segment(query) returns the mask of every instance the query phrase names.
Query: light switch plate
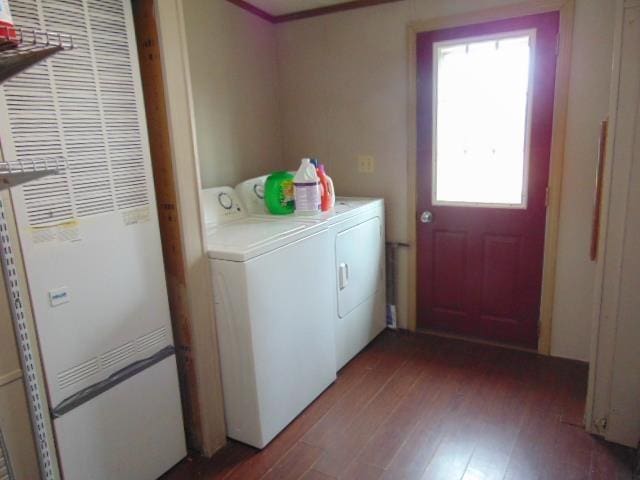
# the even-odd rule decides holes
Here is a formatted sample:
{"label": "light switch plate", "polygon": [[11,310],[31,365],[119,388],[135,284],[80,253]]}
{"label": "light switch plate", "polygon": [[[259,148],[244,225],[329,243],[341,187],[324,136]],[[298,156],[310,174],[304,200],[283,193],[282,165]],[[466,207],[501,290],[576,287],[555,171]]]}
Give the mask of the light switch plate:
{"label": "light switch plate", "polygon": [[69,292],[67,287],[63,287],[56,289],[48,291],[49,298],[49,302],[51,307],[56,307],[60,305],[68,303],[70,300]]}

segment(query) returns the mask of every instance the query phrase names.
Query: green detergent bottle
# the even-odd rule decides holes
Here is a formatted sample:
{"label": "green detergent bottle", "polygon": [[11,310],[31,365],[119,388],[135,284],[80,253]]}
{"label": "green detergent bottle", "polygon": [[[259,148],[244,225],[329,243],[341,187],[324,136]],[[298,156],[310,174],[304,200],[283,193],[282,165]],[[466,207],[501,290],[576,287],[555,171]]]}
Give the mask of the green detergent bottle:
{"label": "green detergent bottle", "polygon": [[294,196],[293,174],[286,171],[279,171],[271,174],[267,179],[265,185],[264,197],[266,206],[270,213],[278,215],[284,215],[293,213],[295,209]]}

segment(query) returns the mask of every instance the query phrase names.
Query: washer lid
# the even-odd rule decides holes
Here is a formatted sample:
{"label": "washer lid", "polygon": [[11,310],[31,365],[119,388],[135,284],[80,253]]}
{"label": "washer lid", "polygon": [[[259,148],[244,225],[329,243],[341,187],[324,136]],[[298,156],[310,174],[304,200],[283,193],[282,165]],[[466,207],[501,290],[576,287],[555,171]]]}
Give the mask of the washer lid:
{"label": "washer lid", "polygon": [[379,198],[347,197],[337,197],[335,204],[334,209],[328,212],[324,212],[321,214],[322,218],[330,223],[341,221],[352,216],[360,214],[367,209],[377,207],[383,204],[383,200]]}
{"label": "washer lid", "polygon": [[293,221],[272,221],[261,218],[250,217],[242,220],[208,228],[207,233],[209,258],[238,261],[245,261],[249,259],[276,249],[325,229],[322,224],[312,224]]}
{"label": "washer lid", "polygon": [[250,211],[250,215],[254,218],[271,219],[278,221],[278,220],[293,218],[297,221],[308,223],[324,223],[328,225],[332,225],[374,208],[380,208],[383,204],[383,199],[377,198],[343,197],[337,197],[334,209],[330,211],[308,216],[296,216],[286,217],[270,214],[256,214]]}

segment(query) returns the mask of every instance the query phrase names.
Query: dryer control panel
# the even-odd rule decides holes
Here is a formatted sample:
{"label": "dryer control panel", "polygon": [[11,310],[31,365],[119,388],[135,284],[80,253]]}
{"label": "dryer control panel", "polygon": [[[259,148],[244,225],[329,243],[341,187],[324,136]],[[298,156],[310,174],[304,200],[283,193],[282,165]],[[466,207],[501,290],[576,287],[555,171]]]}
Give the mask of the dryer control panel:
{"label": "dryer control panel", "polygon": [[268,175],[254,178],[245,181],[237,185],[235,189],[249,214],[268,214],[264,199],[264,194],[265,186]]}

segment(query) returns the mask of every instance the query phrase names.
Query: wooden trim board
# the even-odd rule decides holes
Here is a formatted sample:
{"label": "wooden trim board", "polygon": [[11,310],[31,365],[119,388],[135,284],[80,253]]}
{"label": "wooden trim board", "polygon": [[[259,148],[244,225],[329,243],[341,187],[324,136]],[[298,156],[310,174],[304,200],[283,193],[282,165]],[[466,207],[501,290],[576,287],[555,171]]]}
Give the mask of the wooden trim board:
{"label": "wooden trim board", "polygon": [[428,31],[499,20],[554,11],[560,11],[559,45],[556,76],[549,184],[549,197],[547,215],[539,330],[538,353],[550,355],[552,315],[555,286],[555,277],[560,211],[561,186],[566,130],[566,124],[574,11],[574,0],[529,0],[522,3],[409,23],[407,30],[408,54],[408,90],[409,94],[408,125],[408,148],[407,173],[410,180],[407,191],[409,236],[410,243],[408,280],[409,290],[408,326],[410,330],[416,330],[417,321],[416,300],[417,270],[416,230],[417,208],[416,199],[417,187],[416,183],[417,127],[416,41],[418,33]]}
{"label": "wooden trim board", "polygon": [[361,8],[375,6],[387,3],[402,1],[405,0],[356,0],[339,4],[297,12],[276,16],[274,18],[274,23],[281,23],[309,18],[317,16],[340,12]]}
{"label": "wooden trim board", "polygon": [[153,1],[155,6],[154,15],[157,31],[158,51],[161,76],[158,81],[162,80],[168,137],[164,154],[170,163],[171,174],[166,176],[168,187],[174,190],[174,214],[179,230],[172,231],[179,241],[174,247],[181,260],[179,268],[183,269],[184,283],[171,293],[181,296],[181,309],[179,314],[188,316],[191,338],[192,359],[194,364],[201,442],[201,452],[210,457],[226,443],[226,435],[217,341],[211,280],[206,252],[206,242],[200,200],[200,174],[194,125],[193,100],[182,0]]}
{"label": "wooden trim board", "polygon": [[252,14],[257,16],[271,23],[275,23],[276,19],[274,16],[263,10],[244,0],[227,0],[228,2],[233,4],[247,11]]}
{"label": "wooden trim board", "polygon": [[338,4],[322,7],[314,8],[306,10],[279,15],[273,15],[255,6],[250,2],[243,0],[226,0],[229,2],[271,23],[281,23],[334,13],[361,8],[396,2],[405,0],[353,0]]}
{"label": "wooden trim board", "polygon": [[18,369],[5,374],[4,374],[0,376],[0,387],[2,387],[17,380],[22,379],[23,375],[23,371],[20,369]]}
{"label": "wooden trim board", "polygon": [[186,289],[186,277],[182,252],[182,230],[177,210],[177,204],[170,144],[164,85],[162,74],[161,54],[158,42],[158,34],[154,14],[154,0],[134,0],[133,6],[140,70],[144,96],[151,156],[167,287],[173,334],[176,350],[176,355],[187,444],[190,449],[201,450],[202,440],[199,410],[198,389],[193,358],[191,321],[187,299],[184,293]]}
{"label": "wooden trim board", "polygon": [[[532,349],[516,345],[495,341],[488,340],[480,338],[475,338],[457,334],[434,330],[421,328],[416,330],[415,334],[422,335],[426,335],[443,338],[458,340],[475,344],[485,345],[512,350],[536,354],[539,353],[536,349]],[[574,361],[573,359],[568,361]]]}

